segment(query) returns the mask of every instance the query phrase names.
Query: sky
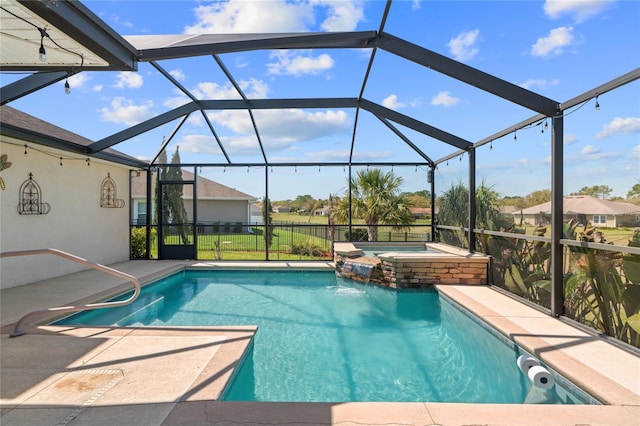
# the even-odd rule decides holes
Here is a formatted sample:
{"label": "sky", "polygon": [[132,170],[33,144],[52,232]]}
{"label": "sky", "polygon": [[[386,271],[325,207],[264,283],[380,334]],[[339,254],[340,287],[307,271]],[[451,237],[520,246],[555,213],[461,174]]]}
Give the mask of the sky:
{"label": "sky", "polygon": [[[562,103],[640,66],[640,1],[599,0],[495,1],[413,1],[393,1],[383,31]],[[129,1],[84,0],[85,5],[122,36],[161,34],[366,31],[379,29],[385,5],[383,1],[282,0],[174,1]],[[277,201],[307,194],[323,199],[345,188],[348,169],[316,165],[348,160],[356,114],[355,109],[333,109],[253,111],[269,163],[301,163],[300,167],[246,168],[202,168],[201,175],[257,197],[264,196],[264,181],[269,180],[269,197]],[[474,143],[532,116],[536,113],[382,50],[378,50],[362,97]],[[72,92],[66,96],[61,83],[13,101],[9,105],[96,141],[184,104],[188,99],[148,63],[140,63],[138,72],[83,72],[68,79]],[[599,97],[588,102],[564,112],[565,195],[593,185],[609,185],[613,196],[624,196],[640,179],[640,82],[635,82]],[[218,55],[248,98],[358,97],[372,51],[365,49],[244,51]],[[477,182],[485,182],[503,196],[521,196],[551,187],[551,133],[542,123],[496,140],[477,149]],[[409,163],[407,167],[384,168],[404,177],[406,191],[429,189],[424,162],[410,147],[369,112],[358,113],[353,161]],[[157,62],[199,99],[237,99],[241,98],[211,55]],[[246,111],[206,111],[233,163],[263,162],[251,120]],[[179,145],[182,162],[220,164],[225,159],[200,114],[192,114],[168,145],[169,159]],[[112,147],[146,161],[154,158],[163,140],[175,130],[175,121]],[[467,183],[467,159],[464,155],[439,165],[435,174],[437,195],[458,182]],[[434,161],[458,151],[457,149],[397,124],[401,132]],[[22,77],[2,74],[2,85]]]}

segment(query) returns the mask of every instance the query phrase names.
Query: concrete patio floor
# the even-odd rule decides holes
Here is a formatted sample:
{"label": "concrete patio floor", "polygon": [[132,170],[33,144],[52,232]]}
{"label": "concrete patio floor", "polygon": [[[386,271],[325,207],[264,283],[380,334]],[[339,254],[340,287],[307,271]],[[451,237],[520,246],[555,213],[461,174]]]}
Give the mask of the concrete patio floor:
{"label": "concrete patio floor", "polygon": [[[128,286],[118,278],[95,271],[81,272],[0,292],[0,318],[2,329],[0,344],[0,424],[5,425],[258,425],[470,425],[640,425],[640,358],[574,326],[546,315],[488,287],[480,286],[441,286],[438,290],[467,308],[607,405],[520,405],[427,403],[340,403],[222,402],[218,400],[226,383],[250,346],[257,327],[189,327],[129,328],[32,326],[24,337],[8,338],[13,325],[26,312],[78,301],[93,301],[120,292]],[[217,268],[231,267],[330,268],[330,264],[285,262],[261,263],[134,261],[112,266],[137,277],[144,283],[187,266]]]}

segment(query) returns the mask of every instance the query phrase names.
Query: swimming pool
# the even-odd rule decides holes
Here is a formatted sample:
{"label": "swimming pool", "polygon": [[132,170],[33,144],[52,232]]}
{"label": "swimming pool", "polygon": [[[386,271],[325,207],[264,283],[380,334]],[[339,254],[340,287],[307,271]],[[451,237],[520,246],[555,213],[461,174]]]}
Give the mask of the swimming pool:
{"label": "swimming pool", "polygon": [[225,400],[280,401],[415,401],[493,403],[585,403],[592,402],[589,396],[558,376],[553,390],[545,391],[535,388],[516,366],[516,359],[522,353],[510,341],[484,326],[452,301],[434,291],[395,291],[336,278],[334,272],[281,271],[193,271],[187,270],[145,286],[140,297],[130,306],[75,314],[55,323],[61,325],[173,326],[258,325],[253,347],[225,393]]}

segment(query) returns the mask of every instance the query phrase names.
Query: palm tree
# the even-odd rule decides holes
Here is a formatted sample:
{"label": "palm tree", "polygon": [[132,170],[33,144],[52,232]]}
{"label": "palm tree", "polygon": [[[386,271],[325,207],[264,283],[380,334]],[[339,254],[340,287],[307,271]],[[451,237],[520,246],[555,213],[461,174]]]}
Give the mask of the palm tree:
{"label": "palm tree", "polygon": [[[437,218],[439,224],[443,225],[468,227],[469,193],[468,189],[464,184],[459,182],[446,191],[438,198],[439,210]],[[483,180],[481,184],[476,189],[475,197],[476,209],[476,227],[481,229],[490,230],[503,230],[514,224],[507,221],[501,217],[500,209],[501,207],[500,195],[490,186]],[[461,247],[465,246],[464,242],[457,233],[448,232],[441,235],[442,240],[447,243]]]}
{"label": "palm tree", "polygon": [[[404,179],[391,172],[384,172],[379,169],[359,170],[355,178],[350,181],[352,217],[362,219],[367,226],[368,241],[377,241],[378,224],[392,225],[403,225],[407,227],[415,221],[410,209],[413,205],[410,197],[400,191]],[[339,201],[331,213],[334,223],[348,223],[350,214],[349,207],[349,197],[347,192]]]}

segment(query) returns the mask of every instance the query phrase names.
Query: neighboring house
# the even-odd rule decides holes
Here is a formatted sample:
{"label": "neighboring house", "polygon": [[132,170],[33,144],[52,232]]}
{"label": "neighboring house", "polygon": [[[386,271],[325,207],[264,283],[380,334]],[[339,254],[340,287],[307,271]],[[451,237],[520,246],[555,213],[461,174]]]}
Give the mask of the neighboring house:
{"label": "neighboring house", "polygon": [[[199,232],[224,232],[228,228],[229,232],[240,232],[235,227],[240,223],[252,223],[252,204],[257,198],[203,177],[199,175],[196,182],[197,204],[197,216],[196,221],[200,226]],[[132,218],[133,224],[146,225],[146,176],[143,172],[141,175],[132,177]],[[185,185],[183,189],[183,199],[189,219],[193,219],[193,185]],[[194,173],[182,169],[182,179],[186,181],[194,180]],[[155,193],[155,175],[152,179],[152,194]]]}
{"label": "neighboring house", "polygon": [[275,213],[290,213],[292,210],[292,208],[287,206],[274,206],[271,210]]}
{"label": "neighboring house", "polygon": [[431,213],[431,208],[413,207],[414,208],[410,208],[412,215],[415,219],[424,219],[431,216],[432,212]]}
{"label": "neighboring house", "polygon": [[[571,219],[575,219],[581,224],[589,223],[595,226],[612,228],[626,226],[638,226],[640,219],[640,206],[629,203],[609,201],[586,195],[580,195],[576,196],[565,196],[563,199],[563,221],[567,222]],[[514,212],[514,218],[518,224],[522,216],[523,224],[532,225],[544,225],[549,223],[551,212],[551,202],[547,202],[542,204]]]}
{"label": "neighboring house", "polygon": [[515,206],[509,205],[505,205],[500,207],[500,213],[503,214],[507,215],[512,215],[519,211],[517,209]]}
{"label": "neighboring house", "polygon": [[314,211],[314,215],[317,216],[329,216],[331,209],[331,207],[327,206],[328,207],[323,207]]}
{"label": "neighboring house", "polygon": [[520,216],[520,212],[515,206],[509,205],[505,205],[500,207],[500,214],[501,218],[507,221],[514,221],[515,224],[520,222],[515,222],[515,220],[519,220]]}

